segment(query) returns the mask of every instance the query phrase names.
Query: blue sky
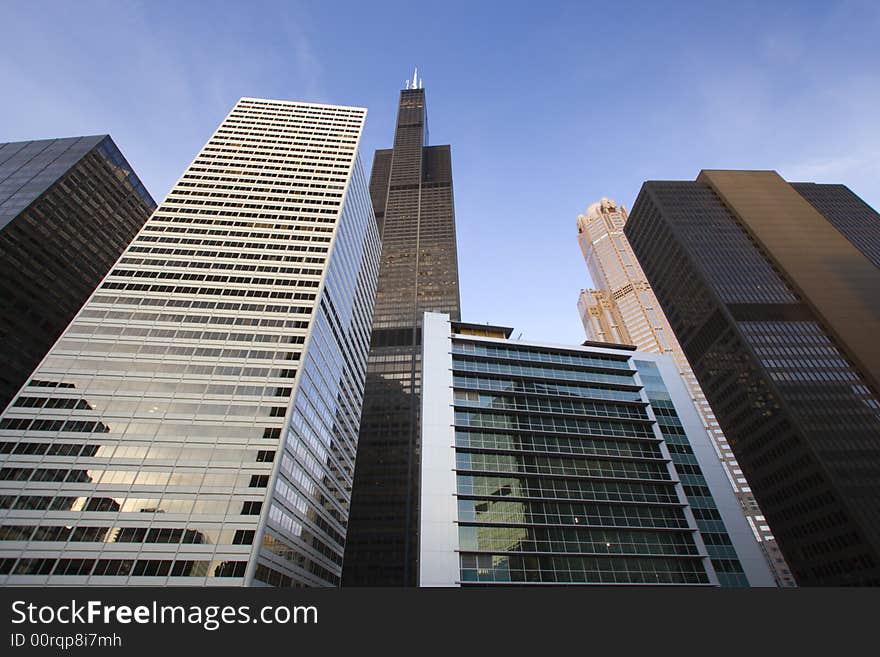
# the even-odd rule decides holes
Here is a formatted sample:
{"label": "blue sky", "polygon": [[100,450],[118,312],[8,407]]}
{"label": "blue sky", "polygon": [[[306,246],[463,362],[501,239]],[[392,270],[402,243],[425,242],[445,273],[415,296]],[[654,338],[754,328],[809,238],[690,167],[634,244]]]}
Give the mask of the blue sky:
{"label": "blue sky", "polygon": [[476,2],[177,2],[4,0],[0,6],[0,79],[4,91],[0,111],[0,141],[110,132],[155,198],[160,201],[239,96],[251,96],[356,105],[370,109],[361,153],[368,168],[374,149],[391,146],[398,90],[416,63],[424,76],[432,144],[452,143],[463,319],[514,326],[527,339],[571,343],[584,339],[575,304],[579,289],[590,284],[575,239],[575,217],[590,203],[605,195],[630,207],[645,179],[694,179],[701,168],[776,168],[786,179],[845,183],[872,205],[880,209],[880,3],[874,2]]}

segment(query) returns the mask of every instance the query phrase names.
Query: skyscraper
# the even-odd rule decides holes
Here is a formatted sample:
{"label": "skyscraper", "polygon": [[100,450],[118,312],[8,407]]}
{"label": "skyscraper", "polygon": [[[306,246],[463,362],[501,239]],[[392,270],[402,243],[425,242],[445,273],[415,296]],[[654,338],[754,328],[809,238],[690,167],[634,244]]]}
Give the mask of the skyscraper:
{"label": "skyscraper", "polygon": [[378,234],[357,149],[367,111],[361,108],[244,98],[238,102],[39,366],[0,420],[0,581],[8,584],[245,585],[322,586],[339,584],[379,255]]}
{"label": "skyscraper", "polygon": [[773,171],[702,171],[695,182],[645,182],[624,231],[682,347],[800,585],[880,585],[880,413],[880,318],[880,272],[871,246],[880,243],[880,217],[847,190],[834,186],[789,184]]}
{"label": "skyscraper", "polygon": [[726,474],[778,584],[794,586],[794,580],[760,509],[687,360],[623,232],[628,216],[626,209],[607,199],[602,199],[589,207],[584,215],[579,215],[577,220],[578,240],[593,283],[599,289],[581,290],[578,306],[588,340],[636,345],[642,351],[665,354],[672,358],[685,382]]}
{"label": "skyscraper", "polygon": [[571,347],[509,340],[510,329],[452,322],[447,314],[427,313],[424,324],[420,582],[422,586],[619,584],[636,585],[771,586],[775,584],[673,361],[667,357],[635,351],[633,347],[594,343]]}
{"label": "skyscraper", "polygon": [[157,206],[109,135],[0,143],[0,363],[0,411],[5,407]]}
{"label": "skyscraper", "polygon": [[458,319],[460,311],[450,146],[429,146],[424,90],[416,74],[401,92],[393,148],[376,152],[369,186],[382,241],[382,253],[371,343],[344,572],[344,585],[414,585],[416,581],[420,436],[419,427],[421,372],[421,320],[425,310],[445,312]]}

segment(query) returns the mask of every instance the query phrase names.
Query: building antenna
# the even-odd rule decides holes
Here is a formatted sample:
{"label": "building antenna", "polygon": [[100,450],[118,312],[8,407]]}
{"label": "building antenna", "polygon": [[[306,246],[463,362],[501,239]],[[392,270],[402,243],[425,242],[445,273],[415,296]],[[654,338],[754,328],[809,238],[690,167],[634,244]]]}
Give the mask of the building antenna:
{"label": "building antenna", "polygon": [[417,65],[414,69],[414,74],[412,80],[405,80],[405,90],[417,89],[421,89],[423,81],[419,79]]}

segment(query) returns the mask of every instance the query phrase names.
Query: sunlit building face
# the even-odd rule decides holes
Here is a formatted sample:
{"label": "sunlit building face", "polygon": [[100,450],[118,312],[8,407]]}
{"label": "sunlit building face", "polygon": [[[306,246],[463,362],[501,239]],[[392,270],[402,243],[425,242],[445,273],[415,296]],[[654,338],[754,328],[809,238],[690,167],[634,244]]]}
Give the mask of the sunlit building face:
{"label": "sunlit building face", "polygon": [[357,149],[367,111],[357,108],[244,98],[238,102],[0,418],[0,584],[242,585],[329,586],[339,584],[379,256],[378,234]]}

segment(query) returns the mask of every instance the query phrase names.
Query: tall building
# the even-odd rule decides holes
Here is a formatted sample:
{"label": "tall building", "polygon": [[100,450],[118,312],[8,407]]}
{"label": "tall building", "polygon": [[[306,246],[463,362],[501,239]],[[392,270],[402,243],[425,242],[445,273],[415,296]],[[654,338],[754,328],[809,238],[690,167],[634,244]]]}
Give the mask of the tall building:
{"label": "tall building", "polygon": [[244,98],[237,103],[23,387],[0,421],[0,583],[15,585],[228,585],[329,586],[340,581],[379,252],[378,234],[357,149],[367,111],[361,108]]}
{"label": "tall building", "polygon": [[789,184],[773,171],[702,171],[696,181],[646,182],[623,229],[686,355],[799,585],[880,585],[880,410],[880,275],[874,247],[880,243],[880,217],[846,189],[838,186]]}
{"label": "tall building", "polygon": [[420,584],[424,586],[605,584],[630,585],[774,586],[773,579],[673,361],[665,356],[636,351],[634,347],[586,342],[581,348],[509,340],[511,329],[453,322],[447,314],[427,313],[424,324]]}
{"label": "tall building", "polygon": [[6,406],[157,206],[109,135],[0,143],[0,363],[0,411]]}
{"label": "tall building", "polygon": [[458,319],[460,311],[450,146],[429,146],[424,90],[416,74],[401,92],[393,148],[376,152],[369,186],[382,241],[382,252],[358,452],[343,581],[344,585],[415,585],[418,548],[419,428],[421,373],[421,320],[425,310],[445,312]]}
{"label": "tall building", "polygon": [[607,199],[602,199],[589,207],[584,215],[579,215],[577,220],[578,240],[593,283],[599,289],[581,290],[578,307],[588,340],[636,345],[639,350],[667,355],[672,358],[686,384],[730,483],[779,585],[792,587],[795,582],[764,517],[686,358],[623,232],[628,216],[626,209]]}

